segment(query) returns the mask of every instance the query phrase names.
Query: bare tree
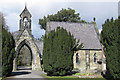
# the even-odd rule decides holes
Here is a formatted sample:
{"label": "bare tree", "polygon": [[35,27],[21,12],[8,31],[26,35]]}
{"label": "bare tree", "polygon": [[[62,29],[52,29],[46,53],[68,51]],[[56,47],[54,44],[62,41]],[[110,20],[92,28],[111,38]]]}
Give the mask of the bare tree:
{"label": "bare tree", "polygon": [[2,24],[2,28],[3,27],[7,30],[9,31],[9,27],[7,26],[5,20],[4,15],[1,11],[0,13],[0,27]]}

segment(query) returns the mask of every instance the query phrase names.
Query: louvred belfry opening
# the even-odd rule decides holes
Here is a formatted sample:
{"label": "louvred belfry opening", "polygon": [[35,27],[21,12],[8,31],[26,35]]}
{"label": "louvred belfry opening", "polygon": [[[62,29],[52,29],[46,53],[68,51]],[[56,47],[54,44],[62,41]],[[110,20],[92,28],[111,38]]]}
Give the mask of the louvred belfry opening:
{"label": "louvred belfry opening", "polygon": [[19,30],[23,30],[26,29],[31,32],[31,17],[32,17],[30,13],[27,8],[27,6],[25,6],[25,7],[21,14],[20,15],[20,19],[21,17],[20,21],[20,25]]}

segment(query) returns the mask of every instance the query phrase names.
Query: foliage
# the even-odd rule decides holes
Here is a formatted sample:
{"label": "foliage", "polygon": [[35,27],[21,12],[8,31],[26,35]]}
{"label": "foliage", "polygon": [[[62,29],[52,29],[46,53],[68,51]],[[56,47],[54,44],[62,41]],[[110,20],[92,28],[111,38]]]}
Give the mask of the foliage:
{"label": "foliage", "polygon": [[12,71],[13,65],[13,61],[15,54],[15,42],[13,38],[13,37],[10,32],[7,31],[4,27],[3,25],[2,32],[2,76],[4,77],[9,75]]}
{"label": "foliage", "polygon": [[94,17],[93,19],[95,23],[96,18]]}
{"label": "foliage", "polygon": [[65,29],[58,27],[56,30],[55,32],[55,30],[51,31],[47,36],[45,33],[44,41],[43,56],[43,65],[44,69],[47,73],[49,75],[65,75],[71,73],[71,72],[73,68],[73,55],[74,51],[75,51],[81,48],[82,47],[82,43],[81,45],[78,45],[79,40],[76,44],[76,40],[70,32],[68,33]]}
{"label": "foliage", "polygon": [[120,18],[115,20],[112,18],[111,20],[107,19],[107,21],[104,21],[106,22],[102,25],[101,40],[101,41],[104,46],[104,50],[106,58],[107,71],[107,75],[110,75],[107,77],[112,78],[114,79],[112,80],[116,79],[115,80],[119,78],[120,78],[120,67],[119,69],[120,63],[120,58],[119,60],[120,53],[120,49],[119,51],[120,45]]}
{"label": "foliage", "polygon": [[[81,76],[85,76],[88,74],[85,73],[75,73],[75,75]],[[94,75],[94,73],[88,73],[89,76],[90,75]]]}
{"label": "foliage", "polygon": [[62,78],[63,80],[67,78],[71,79],[69,78],[73,79],[74,78],[75,79],[79,77],[71,76],[47,76],[47,78],[52,78],[50,79],[54,78],[52,79],[57,78]]}
{"label": "foliage", "polygon": [[72,77],[67,76],[69,77],[64,76],[66,77],[56,77],[52,76],[54,77],[47,77],[48,80],[107,80],[103,78],[81,78],[70,76]]}
{"label": "foliage", "polygon": [[81,73],[76,73],[74,74],[79,76],[80,74]]}
{"label": "foliage", "polygon": [[66,9],[63,9],[57,12],[58,13],[53,15],[52,13],[52,15],[48,15],[47,18],[45,15],[43,19],[39,19],[39,24],[41,25],[41,29],[47,30],[46,29],[46,23],[49,21],[56,21],[63,22],[61,21],[66,22],[75,22],[82,23],[80,22],[85,23],[87,22],[83,20],[80,19],[82,18],[78,16],[81,15],[79,13],[75,13],[75,10],[70,8]]}
{"label": "foliage", "polygon": [[[2,66],[1,68],[2,64],[2,22],[1,24],[2,20],[2,13],[0,11],[0,78],[2,76]],[[1,80],[2,79],[0,79],[0,80]]]}
{"label": "foliage", "polygon": [[32,62],[32,55],[30,49],[25,45],[20,49],[17,61],[17,66],[31,66]]}
{"label": "foliage", "polygon": [[36,40],[43,41],[44,35],[42,35],[41,38],[39,38]]}
{"label": "foliage", "polygon": [[21,66],[21,60],[20,56],[18,56],[17,65],[17,66]]}

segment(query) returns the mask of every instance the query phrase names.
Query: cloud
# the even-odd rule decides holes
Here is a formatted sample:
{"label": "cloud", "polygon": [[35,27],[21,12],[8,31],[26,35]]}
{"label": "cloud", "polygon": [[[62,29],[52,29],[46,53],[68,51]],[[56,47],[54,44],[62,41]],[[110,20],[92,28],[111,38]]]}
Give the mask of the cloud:
{"label": "cloud", "polygon": [[[9,27],[11,32],[15,31],[19,29],[19,22],[20,18],[19,16],[23,9],[24,9],[25,3],[25,2],[27,3],[27,7],[30,12],[32,15],[32,31],[33,35],[37,38],[40,38],[42,34],[43,36],[45,32],[45,31],[40,29],[40,25],[38,23],[39,19],[45,17],[43,16],[47,16],[49,14],[53,14],[57,13],[57,11],[61,10],[63,8],[67,8],[69,7],[75,9],[77,13],[80,13],[80,17],[86,21],[91,22],[93,19],[93,17],[96,17],[96,22],[98,26],[100,32],[101,30],[102,24],[104,24],[104,21],[108,18],[110,19],[112,17],[117,18],[118,13],[117,10],[117,5],[116,1],[118,0],[109,0],[110,1],[112,2],[105,3],[103,2],[105,1],[107,2],[108,0],[78,0],[1,0],[0,3],[0,11],[4,13],[6,18],[6,22]],[[100,2],[102,3],[99,3]]]}
{"label": "cloud", "polygon": [[120,0],[3,0],[0,2],[5,2],[10,3],[17,2],[21,3],[25,2],[23,3],[27,2],[33,4],[40,3],[38,2],[42,3],[53,2],[118,2]]}
{"label": "cloud", "polygon": [[32,33],[35,38],[39,38],[43,35],[45,34],[45,30],[41,29],[40,30],[40,26],[36,24],[32,23],[32,28],[31,26],[32,30]]}
{"label": "cloud", "polygon": [[14,32],[14,31],[18,30],[19,26],[19,20],[18,22],[19,16],[17,13],[10,13],[12,14],[7,14],[5,17],[6,23],[8,26],[10,30],[10,32]]}
{"label": "cloud", "polygon": [[103,28],[99,29],[99,33],[101,34],[102,29]]}

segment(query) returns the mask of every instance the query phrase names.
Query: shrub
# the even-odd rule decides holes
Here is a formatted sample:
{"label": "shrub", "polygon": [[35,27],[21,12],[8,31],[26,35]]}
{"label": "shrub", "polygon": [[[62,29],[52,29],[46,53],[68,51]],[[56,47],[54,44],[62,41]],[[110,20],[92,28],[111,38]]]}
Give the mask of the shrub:
{"label": "shrub", "polygon": [[82,46],[82,44],[78,46],[78,44],[79,40],[76,44],[76,39],[72,36],[70,32],[69,33],[64,29],[59,27],[58,27],[55,32],[55,30],[51,31],[48,35],[45,35],[44,40],[43,56],[43,65],[44,69],[47,73],[49,75],[63,75],[70,74],[73,68],[73,57],[74,51],[81,48]]}
{"label": "shrub", "polygon": [[101,41],[104,46],[105,56],[106,56],[106,60],[107,74],[108,78],[113,78],[113,80],[118,80],[116,79],[120,78],[120,66],[119,68],[120,64],[120,57],[119,59],[120,53],[120,18],[115,20],[113,20],[113,17],[111,20],[107,19],[107,21],[103,24],[102,28],[101,37]]}
{"label": "shrub", "polygon": [[4,27],[2,30],[2,76],[4,77],[9,75],[12,71],[13,65],[13,61],[15,53],[15,42],[13,38],[13,37],[10,32],[8,32]]}

